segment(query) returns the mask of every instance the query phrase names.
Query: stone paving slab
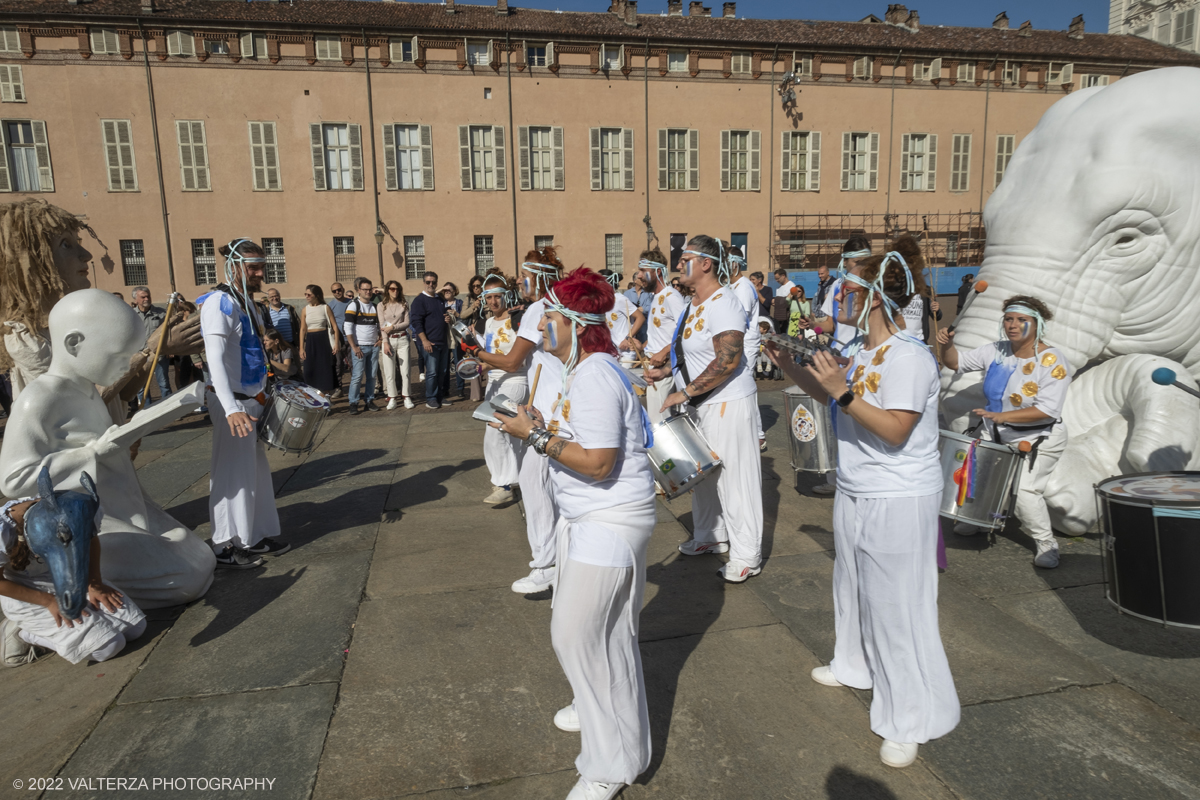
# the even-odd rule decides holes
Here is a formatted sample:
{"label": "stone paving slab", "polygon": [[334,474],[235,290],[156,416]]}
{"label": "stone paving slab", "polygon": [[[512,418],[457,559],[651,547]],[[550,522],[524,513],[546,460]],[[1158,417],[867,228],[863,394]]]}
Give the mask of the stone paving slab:
{"label": "stone paving slab", "polygon": [[1098,540],[1095,536],[1074,538],[1056,537],[1060,547],[1060,566],[1049,571],[1032,567],[1033,551],[1032,540],[1020,532],[1016,523],[1010,523],[1005,532],[994,537],[984,534],[963,537],[952,532],[950,523],[944,526],[948,567],[944,577],[981,597],[989,598],[1075,586],[1103,583]]}
{"label": "stone paving slab", "polygon": [[117,706],[109,712],[61,773],[66,783],[86,778],[119,777],[273,778],[270,788],[256,791],[140,790],[135,793],[104,790],[47,793],[72,800],[104,800],[133,797],[163,800],[177,800],[181,797],[199,797],[238,800],[255,796],[301,798],[309,796],[338,687],[334,682],[265,691]]}
{"label": "stone paving slab", "polygon": [[481,502],[493,489],[482,453],[482,435],[477,452],[467,459],[410,461],[407,446],[402,452],[401,462],[397,466],[386,507],[388,511],[396,511],[405,514],[420,510],[438,514],[444,518],[454,518],[461,515],[450,513],[451,509],[471,509],[483,515],[488,508]]}
{"label": "stone paving slab", "polygon": [[278,500],[282,539],[292,544],[293,551],[286,555],[303,560],[315,554],[368,550],[374,547],[383,507],[389,488],[385,483],[367,486],[324,488],[314,489],[281,495]]}
{"label": "stone paving slab", "polygon": [[455,410],[444,408],[445,413],[423,414],[413,416],[409,426],[409,434],[440,433],[462,431],[475,431],[481,442],[486,425],[483,421],[477,420],[469,413],[460,413]]}
{"label": "stone paving slab", "polygon": [[209,592],[183,615],[118,701],[125,704],[179,697],[247,691],[339,679],[366,578],[371,553],[362,551],[325,555],[302,564],[289,559],[289,554],[269,559],[265,568],[244,571],[220,570]]}
{"label": "stone paving slab", "polygon": [[408,463],[427,461],[466,461],[482,458],[482,448],[483,432],[480,427],[442,432],[413,432],[406,439],[403,452],[403,460]]}
{"label": "stone paving slab", "polygon": [[1110,685],[1090,688],[1078,688],[965,708],[960,726],[953,733],[922,748],[922,758],[962,797],[996,800],[1127,798],[1200,798],[1200,732],[1125,686]]}
{"label": "stone paving slab", "polygon": [[1032,593],[997,599],[997,605],[1019,620],[1044,633],[1072,651],[1100,665],[1118,680],[1193,725],[1200,727],[1200,638],[1197,631],[1162,626],[1118,613],[1103,596],[1103,586],[1095,585],[1048,592]]}
{"label": "stone paving slab", "polygon": [[[964,705],[1062,689],[1068,685],[1105,683],[1111,679],[1107,673],[1050,638],[1020,623],[996,607],[943,579],[939,591],[939,620],[943,640],[960,699]],[[832,659],[835,636],[832,591],[832,553],[776,558],[762,574],[747,583],[779,619],[826,664]]]}
{"label": "stone paving slab", "polygon": [[549,637],[550,603],[525,600],[504,588],[370,600],[362,605],[344,677],[338,707],[330,727],[314,797],[368,800],[511,779],[530,774],[570,769],[579,741],[555,729],[552,715],[571,700],[571,691],[552,651]]}

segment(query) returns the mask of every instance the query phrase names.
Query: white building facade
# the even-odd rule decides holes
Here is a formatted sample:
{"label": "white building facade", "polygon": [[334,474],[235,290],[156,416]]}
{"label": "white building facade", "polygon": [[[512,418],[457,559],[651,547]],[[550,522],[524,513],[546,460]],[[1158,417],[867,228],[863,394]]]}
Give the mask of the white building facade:
{"label": "white building facade", "polygon": [[1192,52],[1200,52],[1200,19],[1200,0],[1110,0],[1109,34],[1132,34]]}

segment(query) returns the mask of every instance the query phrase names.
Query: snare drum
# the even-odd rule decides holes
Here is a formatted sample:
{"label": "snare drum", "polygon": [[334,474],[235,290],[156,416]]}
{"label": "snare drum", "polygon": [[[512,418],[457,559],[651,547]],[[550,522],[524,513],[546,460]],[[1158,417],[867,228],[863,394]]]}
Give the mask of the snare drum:
{"label": "snare drum", "polygon": [[707,477],[721,464],[720,458],[711,448],[692,419],[686,414],[667,418],[652,428],[654,443],[648,452],[653,474],[668,499],[673,499],[690,490]]}
{"label": "snare drum", "polygon": [[[1020,468],[1023,463],[1021,453],[1008,445],[984,441],[942,429],[939,444],[944,484],[940,515],[945,518],[989,529],[1002,528],[1011,509],[1011,502],[1018,489]],[[969,471],[973,471],[973,492],[958,505],[960,481],[970,477]]]}
{"label": "snare drum", "polygon": [[821,474],[837,470],[837,439],[833,429],[831,410],[828,403],[818,402],[796,387],[789,387],[783,390],[785,411],[789,422],[791,449],[791,466],[795,471]]}
{"label": "snare drum", "polygon": [[289,453],[302,454],[311,451],[315,445],[318,432],[331,407],[328,398],[320,391],[312,387],[291,381],[278,381],[268,399],[258,426],[258,437],[266,445]]}
{"label": "snare drum", "polygon": [[1196,578],[1200,562],[1200,472],[1179,472],[1126,474],[1096,484],[1106,597],[1120,612],[1168,626],[1200,628],[1200,582]]}

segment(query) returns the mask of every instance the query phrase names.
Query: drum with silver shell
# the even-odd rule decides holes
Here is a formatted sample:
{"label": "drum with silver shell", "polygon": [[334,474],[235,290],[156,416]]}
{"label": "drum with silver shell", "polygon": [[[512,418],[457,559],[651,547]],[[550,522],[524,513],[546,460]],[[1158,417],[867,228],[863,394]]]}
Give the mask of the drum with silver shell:
{"label": "drum with silver shell", "polygon": [[[1002,529],[1012,508],[1012,503],[1018,489],[1023,453],[1012,446],[990,442],[945,430],[940,430],[939,447],[944,483],[940,513],[942,517],[988,529]],[[973,489],[969,487],[967,493],[960,493],[961,482],[972,478],[973,472]]]}
{"label": "drum with silver shell", "polygon": [[619,365],[632,384],[634,392],[644,406],[647,386],[641,363],[636,354],[628,351],[621,351],[619,361]]}
{"label": "drum with silver shell", "polygon": [[692,489],[711,474],[721,464],[721,460],[708,443],[693,420],[687,414],[667,418],[652,427],[654,442],[648,453],[654,477],[668,499],[673,499]]}
{"label": "drum with silver shell", "polygon": [[819,402],[794,385],[784,389],[784,405],[787,416],[791,449],[791,467],[797,472],[822,474],[837,470],[837,438],[833,428],[831,411],[828,403]]}
{"label": "drum with silver shell", "polygon": [[290,453],[303,454],[311,451],[315,445],[318,433],[324,420],[330,411],[331,405],[328,397],[315,388],[292,381],[278,381],[269,397],[258,424],[258,437],[265,445]]}

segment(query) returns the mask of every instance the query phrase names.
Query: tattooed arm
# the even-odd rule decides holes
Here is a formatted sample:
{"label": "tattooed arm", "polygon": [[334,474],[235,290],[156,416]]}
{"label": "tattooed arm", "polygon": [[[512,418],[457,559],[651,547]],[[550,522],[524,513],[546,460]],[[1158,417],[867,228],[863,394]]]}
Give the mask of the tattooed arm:
{"label": "tattooed arm", "polygon": [[682,392],[674,392],[666,398],[662,409],[688,402],[688,396],[694,397],[713,390],[732,376],[743,356],[744,331],[732,330],[716,334],[712,340],[716,358],[685,387],[687,395]]}
{"label": "tattooed arm", "polygon": [[577,443],[553,437],[547,447],[547,455],[572,471],[597,482],[607,479],[615,467],[619,449],[613,448],[586,449]]}

